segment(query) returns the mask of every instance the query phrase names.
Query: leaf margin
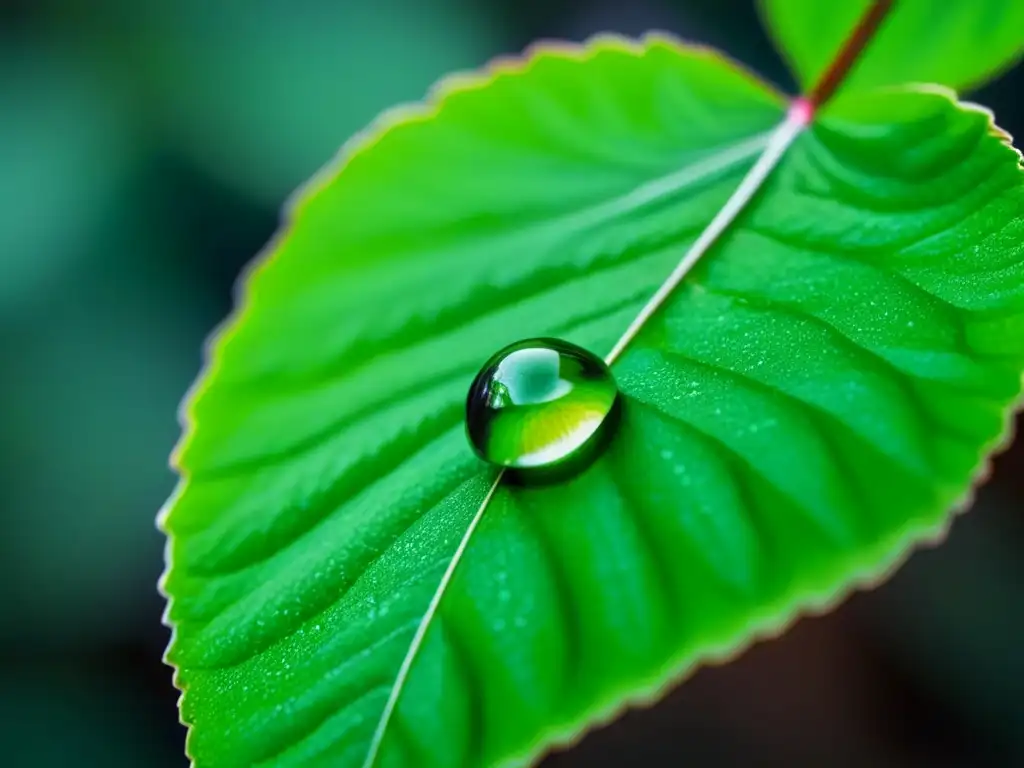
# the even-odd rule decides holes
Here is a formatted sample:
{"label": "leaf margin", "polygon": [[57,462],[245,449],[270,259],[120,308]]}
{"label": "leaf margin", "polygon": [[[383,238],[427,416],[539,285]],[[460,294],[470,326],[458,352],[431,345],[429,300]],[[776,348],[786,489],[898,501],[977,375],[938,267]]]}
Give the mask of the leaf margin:
{"label": "leaf margin", "polygon": [[[363,129],[345,141],[331,159],[290,195],[282,207],[277,227],[265,245],[245,265],[233,284],[231,311],[209,333],[203,343],[201,368],[178,405],[179,437],[169,459],[170,468],[178,475],[178,481],[156,516],[156,528],[165,536],[164,567],[157,584],[159,594],[166,600],[161,622],[171,631],[163,662],[173,670],[173,682],[178,691],[179,722],[187,728],[185,754],[194,768],[197,761],[188,748],[194,726],[184,719],[182,706],[189,689],[180,683],[178,666],[168,658],[176,643],[177,629],[170,616],[174,598],[165,585],[174,566],[172,548],[174,534],[168,521],[191,479],[184,458],[199,425],[194,407],[220,371],[223,349],[256,305],[252,290],[253,278],[271,263],[309,203],[345,170],[350,161],[372,148],[395,128],[435,119],[451,96],[485,89],[501,75],[526,75],[537,63],[551,58],[584,63],[606,49],[638,56],[656,45],[666,46],[719,61],[789,105],[796,100],[727,53],[705,44],[686,41],[668,32],[654,31],[637,36],[601,32],[580,42],[538,39],[520,53],[497,56],[476,69],[449,73],[436,81],[421,100],[399,104],[384,110]],[[596,701],[575,724],[555,724],[536,734],[528,749],[495,765],[501,768],[534,764],[548,754],[568,748],[631,710],[650,708],[702,668],[730,663],[756,644],[782,636],[802,618],[826,615],[857,592],[870,591],[887,581],[915,552],[942,545],[956,520],[972,507],[978,488],[991,476],[993,459],[1013,442],[1017,432],[1013,416],[1024,411],[1024,374],[1019,395],[1003,409],[1003,430],[990,444],[982,448],[967,487],[935,525],[925,524],[902,531],[891,547],[879,546],[864,559],[871,563],[850,573],[840,585],[805,596],[781,610],[763,609],[747,625],[741,639],[705,649],[701,655],[686,660],[671,655],[653,678],[634,680],[630,692],[618,691],[604,701]],[[985,116],[989,132],[1017,155],[1018,170],[1024,177],[1024,155],[1012,142],[1013,136],[998,126],[991,108],[959,99],[953,89],[939,84],[911,83],[877,87],[870,91],[925,92],[945,98],[955,109],[980,112]]]}

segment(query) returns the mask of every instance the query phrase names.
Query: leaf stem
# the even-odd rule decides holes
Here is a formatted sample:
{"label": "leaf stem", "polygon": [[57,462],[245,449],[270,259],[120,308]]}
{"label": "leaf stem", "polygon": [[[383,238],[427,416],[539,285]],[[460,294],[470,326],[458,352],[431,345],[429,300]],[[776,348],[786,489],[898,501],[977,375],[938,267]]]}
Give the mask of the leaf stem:
{"label": "leaf stem", "polygon": [[448,586],[465,551],[471,538],[500,483],[505,471],[503,468],[498,473],[466,529],[439,583],[410,643],[374,733],[366,756],[363,763],[363,768],[373,768],[385,734],[413,664]]}
{"label": "leaf stem", "polygon": [[883,21],[894,5],[894,0],[876,0],[867,11],[847,38],[844,44],[818,82],[805,98],[814,109],[820,108],[834,95],[838,88],[857,62],[864,49],[874,36]]}

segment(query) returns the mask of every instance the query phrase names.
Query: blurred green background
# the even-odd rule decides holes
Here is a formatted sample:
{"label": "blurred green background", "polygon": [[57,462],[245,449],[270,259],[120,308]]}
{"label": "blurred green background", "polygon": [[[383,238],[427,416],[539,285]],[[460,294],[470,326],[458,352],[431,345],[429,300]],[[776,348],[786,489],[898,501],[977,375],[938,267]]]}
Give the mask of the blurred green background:
{"label": "blurred green background", "polygon": [[[156,588],[164,546],[153,519],[175,481],[165,462],[178,434],[176,405],[200,367],[203,337],[230,309],[232,280],[273,233],[282,201],[381,108],[420,96],[437,75],[477,65],[542,37],[579,39],[602,29],[634,34],[656,27],[722,47],[783,86],[793,88],[748,2],[687,0],[62,0],[0,2],[0,312],[2,435],[0,446],[0,583],[4,592],[0,644],[0,764],[6,766],[186,766],[169,672],[159,660],[168,637]],[[920,554],[877,592],[857,596],[828,617],[803,621],[782,639],[762,644],[730,666],[704,670],[652,710],[634,712],[545,763],[549,767],[616,765],[1024,766],[1024,443],[998,460],[992,480],[942,548]],[[1024,134],[1024,75],[1018,70],[975,95],[1011,133]]]}

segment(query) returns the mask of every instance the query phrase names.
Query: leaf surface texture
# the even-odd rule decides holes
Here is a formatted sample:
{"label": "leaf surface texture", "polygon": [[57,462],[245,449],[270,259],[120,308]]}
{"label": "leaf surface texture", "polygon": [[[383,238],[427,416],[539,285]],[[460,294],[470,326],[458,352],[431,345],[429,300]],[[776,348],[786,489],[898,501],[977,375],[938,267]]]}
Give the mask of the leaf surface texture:
{"label": "leaf surface texture", "polygon": [[[188,429],[177,457],[184,480],[168,508],[171,649],[196,766],[359,766],[420,616],[493,475],[471,455],[463,431],[464,396],[477,368],[500,346],[529,336],[557,336],[605,354],[738,183],[786,108],[779,95],[718,55],[652,37],[641,44],[601,38],[584,48],[550,49],[444,85],[430,106],[390,114],[305,191],[280,236],[245,283],[238,311],[214,339],[209,366],[190,400]],[[588,470],[559,486],[499,488],[426,637],[382,747],[382,766],[515,765],[632,701],[649,698],[702,660],[727,653],[892,566],[912,543],[939,533],[1006,429],[1024,367],[1024,190],[1018,156],[985,115],[936,92],[902,90],[847,99],[799,138],[753,203],[641,333],[613,368],[625,397],[621,427],[606,453]]]}

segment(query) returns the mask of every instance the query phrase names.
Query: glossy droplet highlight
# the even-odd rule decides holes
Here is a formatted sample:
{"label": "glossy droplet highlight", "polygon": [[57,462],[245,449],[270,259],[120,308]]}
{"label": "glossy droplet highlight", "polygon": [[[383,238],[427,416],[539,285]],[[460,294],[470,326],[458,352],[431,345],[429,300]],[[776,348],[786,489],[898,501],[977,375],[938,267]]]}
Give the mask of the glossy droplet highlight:
{"label": "glossy droplet highlight", "polygon": [[487,361],[471,386],[467,400],[467,434],[476,453],[487,462],[518,471],[523,476],[550,476],[549,470],[578,470],[596,454],[609,430],[618,402],[618,390],[608,366],[599,358],[581,347],[556,339],[542,338],[522,341],[504,348]]}

